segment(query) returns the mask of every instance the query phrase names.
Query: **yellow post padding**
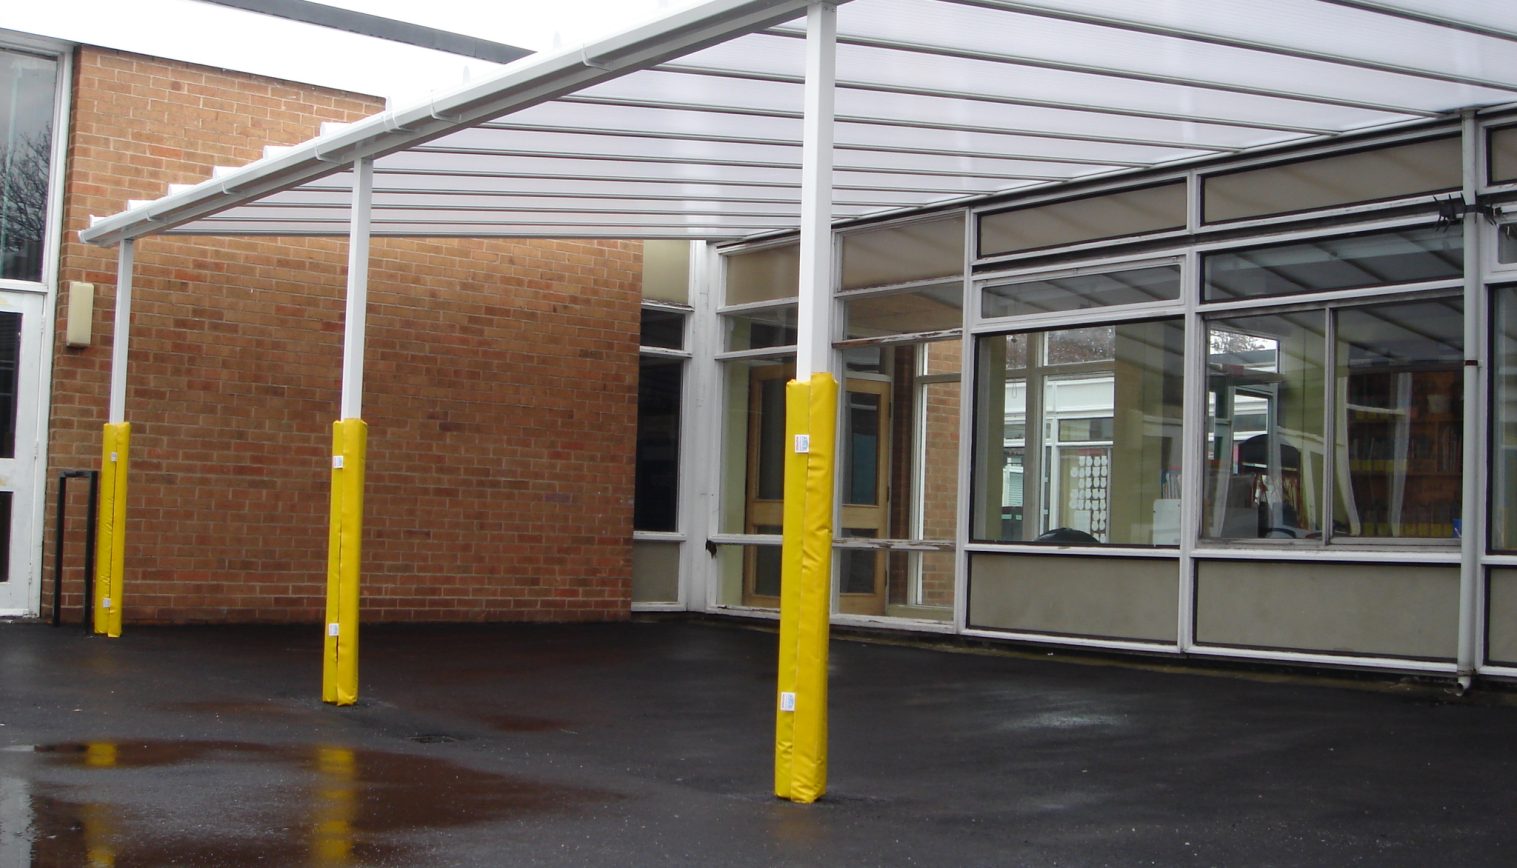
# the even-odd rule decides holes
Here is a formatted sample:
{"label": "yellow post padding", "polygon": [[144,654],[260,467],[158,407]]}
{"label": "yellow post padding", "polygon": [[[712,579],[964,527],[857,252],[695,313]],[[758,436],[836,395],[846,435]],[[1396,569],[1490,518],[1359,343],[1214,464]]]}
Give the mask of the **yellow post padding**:
{"label": "yellow post padding", "polygon": [[[807,382],[793,381],[787,385],[786,447],[779,667],[776,728],[775,791],[779,797],[810,804],[825,793],[827,757],[827,666],[830,607],[837,383],[830,374],[817,373]],[[807,437],[806,452],[798,451],[798,436]]]}
{"label": "yellow post padding", "polygon": [[810,431],[810,384],[793,379],[786,386],[785,455],[783,491],[782,545],[778,668],[776,696],[775,794],[782,798],[789,798],[792,792],[794,759],[794,713],[789,708],[795,695],[797,667],[801,549],[800,540],[804,521],[805,485],[807,456],[793,451],[797,435]]}
{"label": "yellow post padding", "polygon": [[126,504],[130,431],[129,422],[104,424],[102,459],[97,508],[96,573],[92,604],[94,612],[93,624],[94,632],[114,638],[121,636],[122,623]]}
{"label": "yellow post padding", "polygon": [[323,701],[340,705],[356,703],[358,688],[359,589],[367,425],[360,419],[344,419],[334,423],[329,536],[328,577],[323,667]]}

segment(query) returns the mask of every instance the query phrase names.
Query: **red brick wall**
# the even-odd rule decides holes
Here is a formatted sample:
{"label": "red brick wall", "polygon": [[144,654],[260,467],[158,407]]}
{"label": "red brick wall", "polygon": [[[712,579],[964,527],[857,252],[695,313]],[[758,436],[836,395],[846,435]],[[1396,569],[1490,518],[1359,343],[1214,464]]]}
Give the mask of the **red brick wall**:
{"label": "red brick wall", "polygon": [[[632,466],[635,432],[640,246],[624,242],[375,239],[372,250],[364,415],[370,429],[363,582],[365,620],[597,620],[624,618],[629,609]],[[324,603],[330,428],[338,413],[346,243],[339,239],[178,239],[156,236],[138,242],[127,415],[133,429],[125,600],[126,622],[319,621]],[[352,121],[381,107],[374,99],[84,47],[75,66],[61,278],[97,284],[93,346],[65,350],[61,307],[56,338],[48,485],[62,468],[95,468],[107,402],[116,254],[77,242],[90,214],[114,214],[130,198],[157,198],[168,183],[201,181],[214,165],[238,165],[259,157],[264,143],[292,144],[313,136],[322,120]],[[84,532],[74,527],[68,563],[76,563]],[[78,582],[64,600],[76,612]]]}
{"label": "red brick wall", "polygon": [[[923,459],[926,469],[924,490],[921,495],[924,503],[924,537],[951,540],[956,538],[960,414],[959,383],[951,382],[928,387],[925,412],[928,435]],[[953,558],[951,553],[925,557],[922,571],[922,601],[924,605],[949,607],[953,604],[954,590]],[[929,349],[928,373],[959,373],[962,368],[962,344],[958,340],[933,343]]]}

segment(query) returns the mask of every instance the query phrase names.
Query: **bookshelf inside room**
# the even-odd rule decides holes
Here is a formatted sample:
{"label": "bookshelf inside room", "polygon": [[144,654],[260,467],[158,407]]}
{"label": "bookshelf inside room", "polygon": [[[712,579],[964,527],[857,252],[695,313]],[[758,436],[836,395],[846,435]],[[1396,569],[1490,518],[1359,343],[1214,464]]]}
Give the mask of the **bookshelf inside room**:
{"label": "bookshelf inside room", "polygon": [[1337,535],[1386,538],[1452,539],[1458,536],[1461,500],[1462,458],[1462,392],[1458,367],[1440,366],[1348,369],[1339,421],[1338,454],[1340,487]]}

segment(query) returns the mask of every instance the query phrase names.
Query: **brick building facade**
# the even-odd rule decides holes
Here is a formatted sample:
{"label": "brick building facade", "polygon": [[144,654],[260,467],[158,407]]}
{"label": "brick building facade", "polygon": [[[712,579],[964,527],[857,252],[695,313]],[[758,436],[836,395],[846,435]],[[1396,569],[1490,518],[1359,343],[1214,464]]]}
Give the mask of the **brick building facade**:
{"label": "brick building facade", "polygon": [[[363,607],[369,621],[598,620],[625,618],[629,609],[641,247],[633,242],[377,239],[372,248],[364,415],[370,426]],[[137,252],[127,408],[133,426],[126,611],[127,622],[318,621],[324,603],[330,425],[338,416],[346,243],[332,239],[153,238]],[[53,480],[62,469],[96,467],[107,400],[115,253],[77,241],[91,214],[113,214],[129,199],[156,196],[169,183],[200,181],[217,165],[239,165],[259,157],[266,141],[298,142],[316,134],[322,121],[353,121],[382,107],[368,97],[85,46],[75,49],[58,280],[61,295],[76,280],[97,285],[91,346],[65,348],[65,297],[55,322],[47,471],[49,520],[43,550],[52,553]],[[84,531],[71,526],[65,610],[77,616],[82,588],[73,578]],[[51,581],[45,581],[42,608],[51,607]]]}

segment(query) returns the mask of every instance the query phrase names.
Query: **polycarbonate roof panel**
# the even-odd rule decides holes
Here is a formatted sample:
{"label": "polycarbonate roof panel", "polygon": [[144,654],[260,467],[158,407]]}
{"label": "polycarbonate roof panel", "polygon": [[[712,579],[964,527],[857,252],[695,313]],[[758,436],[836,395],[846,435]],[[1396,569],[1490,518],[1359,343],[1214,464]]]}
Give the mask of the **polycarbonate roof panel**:
{"label": "polycarbonate roof panel", "polygon": [[[1459,110],[1517,102],[1517,19],[1505,3],[1433,0],[1226,0],[851,0],[838,8],[833,216],[842,220],[1001,193],[1047,189],[1057,184],[1444,117]],[[797,227],[799,220],[806,0],[710,0],[654,23],[586,46],[523,58],[493,78],[338,129],[250,164],[99,221],[82,235],[97,244],[164,231],[192,233],[346,234],[355,159],[374,157],[373,231],[377,234],[705,238],[728,239]]]}

